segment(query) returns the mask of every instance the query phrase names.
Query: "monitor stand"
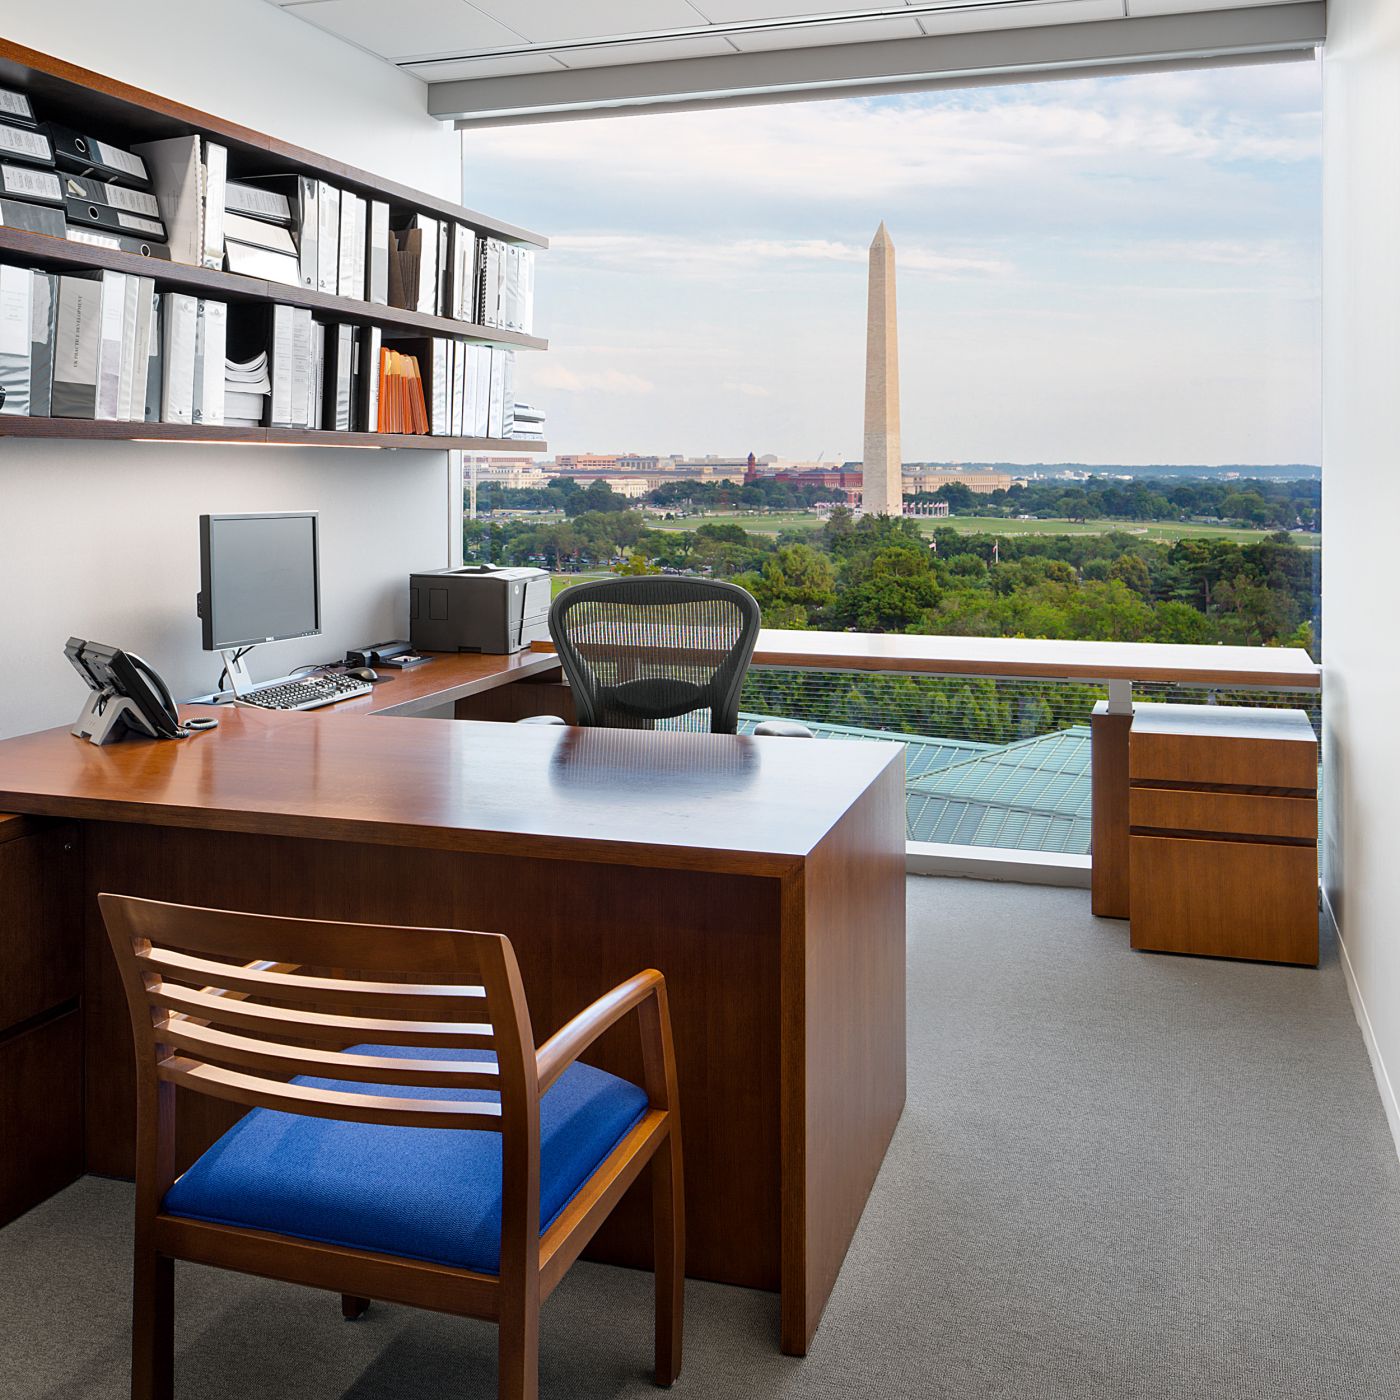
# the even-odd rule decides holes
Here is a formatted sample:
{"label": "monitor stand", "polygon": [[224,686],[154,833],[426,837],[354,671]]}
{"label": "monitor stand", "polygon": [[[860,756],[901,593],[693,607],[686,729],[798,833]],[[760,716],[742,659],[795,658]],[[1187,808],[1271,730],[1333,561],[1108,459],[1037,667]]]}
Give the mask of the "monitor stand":
{"label": "monitor stand", "polygon": [[223,649],[220,653],[223,659],[224,667],[229,687],[235,699],[240,699],[257,687],[246,665],[246,658],[252,646],[235,649]]}

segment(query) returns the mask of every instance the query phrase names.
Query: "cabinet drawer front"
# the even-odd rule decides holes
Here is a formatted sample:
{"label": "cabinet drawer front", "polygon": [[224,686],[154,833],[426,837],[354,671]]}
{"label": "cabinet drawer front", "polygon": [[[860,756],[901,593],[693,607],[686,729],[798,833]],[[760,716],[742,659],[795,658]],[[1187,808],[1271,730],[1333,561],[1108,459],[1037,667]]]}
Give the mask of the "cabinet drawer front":
{"label": "cabinet drawer front", "polygon": [[1135,835],[1130,838],[1131,945],[1137,949],[1314,965],[1318,959],[1317,857],[1315,847],[1188,838]]}
{"label": "cabinet drawer front", "polygon": [[1165,831],[1202,832],[1315,841],[1317,832],[1317,808],[1316,799],[1228,792],[1212,792],[1186,789],[1133,787],[1130,791],[1129,818],[1132,828],[1152,828]]}
{"label": "cabinet drawer front", "polygon": [[81,1011],[75,1010],[0,1042],[0,1100],[4,1105],[4,1132],[0,1134],[0,1226],[74,1181],[83,1171],[82,1058],[83,1037]]}
{"label": "cabinet drawer front", "polygon": [[1133,731],[1130,735],[1130,781],[1156,781],[1188,786],[1201,784],[1280,788],[1315,793],[1317,782],[1317,750],[1315,742],[1240,739],[1188,734],[1158,734]]}
{"label": "cabinet drawer front", "polygon": [[80,868],[76,831],[68,824],[41,828],[18,839],[0,842],[0,1015],[0,1033],[79,995],[82,987]]}

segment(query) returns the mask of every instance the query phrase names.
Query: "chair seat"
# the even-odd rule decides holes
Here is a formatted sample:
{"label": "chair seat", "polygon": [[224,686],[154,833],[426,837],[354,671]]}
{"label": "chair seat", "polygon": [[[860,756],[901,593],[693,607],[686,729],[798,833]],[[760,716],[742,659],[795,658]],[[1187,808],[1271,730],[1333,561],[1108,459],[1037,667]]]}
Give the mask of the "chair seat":
{"label": "chair seat", "polygon": [[[211,1146],[168,1191],[162,1208],[169,1214],[423,1260],[491,1275],[499,1271],[502,1200],[502,1139],[499,1132],[358,1124],[255,1108]],[[598,1166],[648,1109],[647,1094],[637,1085],[577,1062],[543,1095],[540,1106],[542,1234]],[[487,1090],[393,1087],[301,1077],[295,1083],[350,1092],[395,1094],[423,1098],[494,1101],[497,1095]],[[487,1051],[359,1045],[353,1053],[439,1060],[493,1061]]]}

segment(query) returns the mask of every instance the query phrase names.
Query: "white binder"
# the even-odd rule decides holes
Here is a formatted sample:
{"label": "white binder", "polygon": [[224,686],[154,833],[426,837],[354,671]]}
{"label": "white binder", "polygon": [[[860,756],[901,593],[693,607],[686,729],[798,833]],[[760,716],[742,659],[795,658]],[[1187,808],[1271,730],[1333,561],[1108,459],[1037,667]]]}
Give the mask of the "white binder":
{"label": "white binder", "polygon": [[340,208],[340,189],[323,182],[318,182],[317,208],[318,212],[317,290],[335,295],[338,290],[339,268]]}
{"label": "white binder", "polygon": [[127,274],[105,271],[101,275],[102,288],[101,311],[101,329],[97,378],[96,417],[105,420],[118,420],[120,408],[120,386],[123,357],[123,334],[127,301],[127,291],[130,279]]}
{"label": "white binder", "polygon": [[225,303],[201,299],[197,316],[197,337],[196,350],[197,380],[195,388],[194,422],[206,424],[223,424],[224,409],[227,323],[227,307]]}
{"label": "white binder", "polygon": [[195,363],[197,336],[198,298],[182,293],[166,293],[163,299],[162,312],[162,422],[192,423],[195,386]]}
{"label": "white binder", "polygon": [[0,414],[26,417],[31,411],[31,379],[33,278],[30,269],[0,265]]}

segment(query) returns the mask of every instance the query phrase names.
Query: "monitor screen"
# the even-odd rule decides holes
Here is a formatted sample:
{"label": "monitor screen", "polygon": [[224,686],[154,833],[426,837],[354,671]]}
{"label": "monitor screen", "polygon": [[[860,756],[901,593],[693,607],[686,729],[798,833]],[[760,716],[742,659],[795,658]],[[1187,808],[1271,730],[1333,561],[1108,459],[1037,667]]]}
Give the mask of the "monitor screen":
{"label": "monitor screen", "polygon": [[314,512],[277,514],[200,516],[203,643],[206,650],[228,649],[270,641],[314,635],[320,632],[318,536],[318,517]]}

